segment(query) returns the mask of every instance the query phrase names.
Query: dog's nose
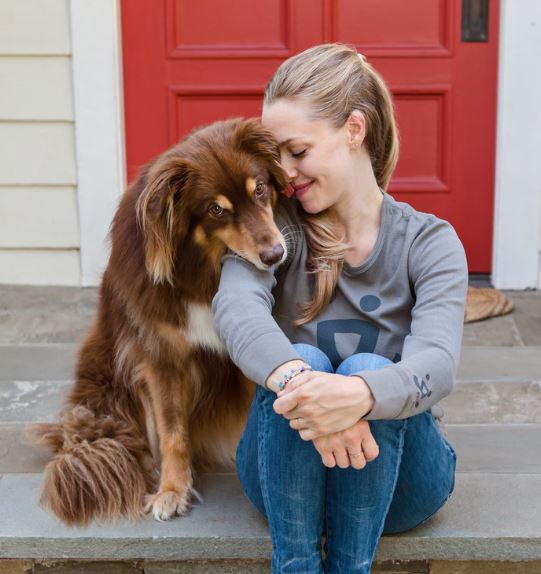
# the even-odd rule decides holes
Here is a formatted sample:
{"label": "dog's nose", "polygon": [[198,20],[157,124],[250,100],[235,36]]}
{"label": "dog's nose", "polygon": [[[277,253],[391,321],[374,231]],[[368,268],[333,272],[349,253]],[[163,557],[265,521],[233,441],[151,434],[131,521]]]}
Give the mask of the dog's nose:
{"label": "dog's nose", "polygon": [[276,244],[273,248],[263,251],[259,253],[260,260],[266,265],[272,265],[280,261],[284,254],[284,250],[281,244]]}

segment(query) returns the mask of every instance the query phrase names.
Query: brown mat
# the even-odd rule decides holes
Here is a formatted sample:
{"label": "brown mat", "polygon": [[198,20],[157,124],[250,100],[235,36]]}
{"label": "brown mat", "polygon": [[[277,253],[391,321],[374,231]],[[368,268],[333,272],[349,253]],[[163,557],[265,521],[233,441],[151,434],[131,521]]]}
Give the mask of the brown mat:
{"label": "brown mat", "polygon": [[483,320],[484,319],[509,313],[514,309],[514,305],[510,298],[497,289],[489,288],[478,288],[469,286],[468,289],[464,321],[466,323]]}

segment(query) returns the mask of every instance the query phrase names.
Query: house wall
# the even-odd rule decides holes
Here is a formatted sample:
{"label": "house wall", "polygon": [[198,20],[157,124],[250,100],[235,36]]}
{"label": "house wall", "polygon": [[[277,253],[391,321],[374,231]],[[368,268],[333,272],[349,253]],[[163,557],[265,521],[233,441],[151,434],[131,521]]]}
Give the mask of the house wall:
{"label": "house wall", "polygon": [[[0,0],[0,283],[88,285],[97,284],[107,257],[106,233],[118,198],[125,186],[123,138],[119,0]],[[537,0],[501,0],[499,86],[493,264],[493,281],[497,287],[510,289],[541,288],[541,163],[538,158],[541,148],[541,75],[536,73],[541,59],[541,3]]]}
{"label": "house wall", "polygon": [[0,283],[80,285],[80,265],[76,162],[69,9],[69,0],[0,0]]}

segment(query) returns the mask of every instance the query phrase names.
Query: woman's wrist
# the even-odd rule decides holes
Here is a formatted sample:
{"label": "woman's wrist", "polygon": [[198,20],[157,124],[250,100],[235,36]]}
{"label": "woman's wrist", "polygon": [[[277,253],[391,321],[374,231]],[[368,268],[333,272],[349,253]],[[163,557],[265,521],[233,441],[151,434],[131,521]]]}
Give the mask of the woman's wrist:
{"label": "woman's wrist", "polygon": [[361,398],[361,408],[363,412],[362,417],[366,416],[374,408],[375,400],[373,394],[369,386],[365,380],[361,376],[357,375],[351,375],[351,377],[355,377],[355,379],[359,379],[363,382],[362,389],[363,387]]}
{"label": "woman's wrist", "polygon": [[267,388],[277,393],[284,387],[284,383],[286,384],[295,376],[306,370],[311,370],[311,367],[304,361],[300,359],[295,359],[282,364],[271,373],[265,382]]}

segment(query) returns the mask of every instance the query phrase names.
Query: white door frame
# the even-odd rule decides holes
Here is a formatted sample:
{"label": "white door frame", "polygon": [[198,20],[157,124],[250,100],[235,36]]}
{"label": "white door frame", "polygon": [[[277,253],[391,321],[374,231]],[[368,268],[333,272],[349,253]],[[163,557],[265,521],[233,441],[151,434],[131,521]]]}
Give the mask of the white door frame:
{"label": "white door frame", "polygon": [[492,279],[496,287],[507,289],[541,288],[540,264],[541,230],[541,77],[539,70],[541,59],[541,3],[537,0],[501,0],[498,97],[496,173]]}
{"label": "white door frame", "polygon": [[[541,3],[537,0],[500,0],[500,30],[494,228],[492,280],[496,287],[509,289],[541,288],[540,250],[541,246],[541,160],[541,74],[536,73],[541,61]],[[119,197],[126,185],[123,107],[120,0],[71,0],[76,139],[81,246],[82,286],[98,284],[108,256],[107,232]]]}
{"label": "white door frame", "polygon": [[80,235],[81,271],[81,285],[88,286],[99,284],[109,253],[107,237],[111,220],[120,196],[126,185],[123,104],[120,5],[120,0],[70,0],[72,40],[76,148]]}

